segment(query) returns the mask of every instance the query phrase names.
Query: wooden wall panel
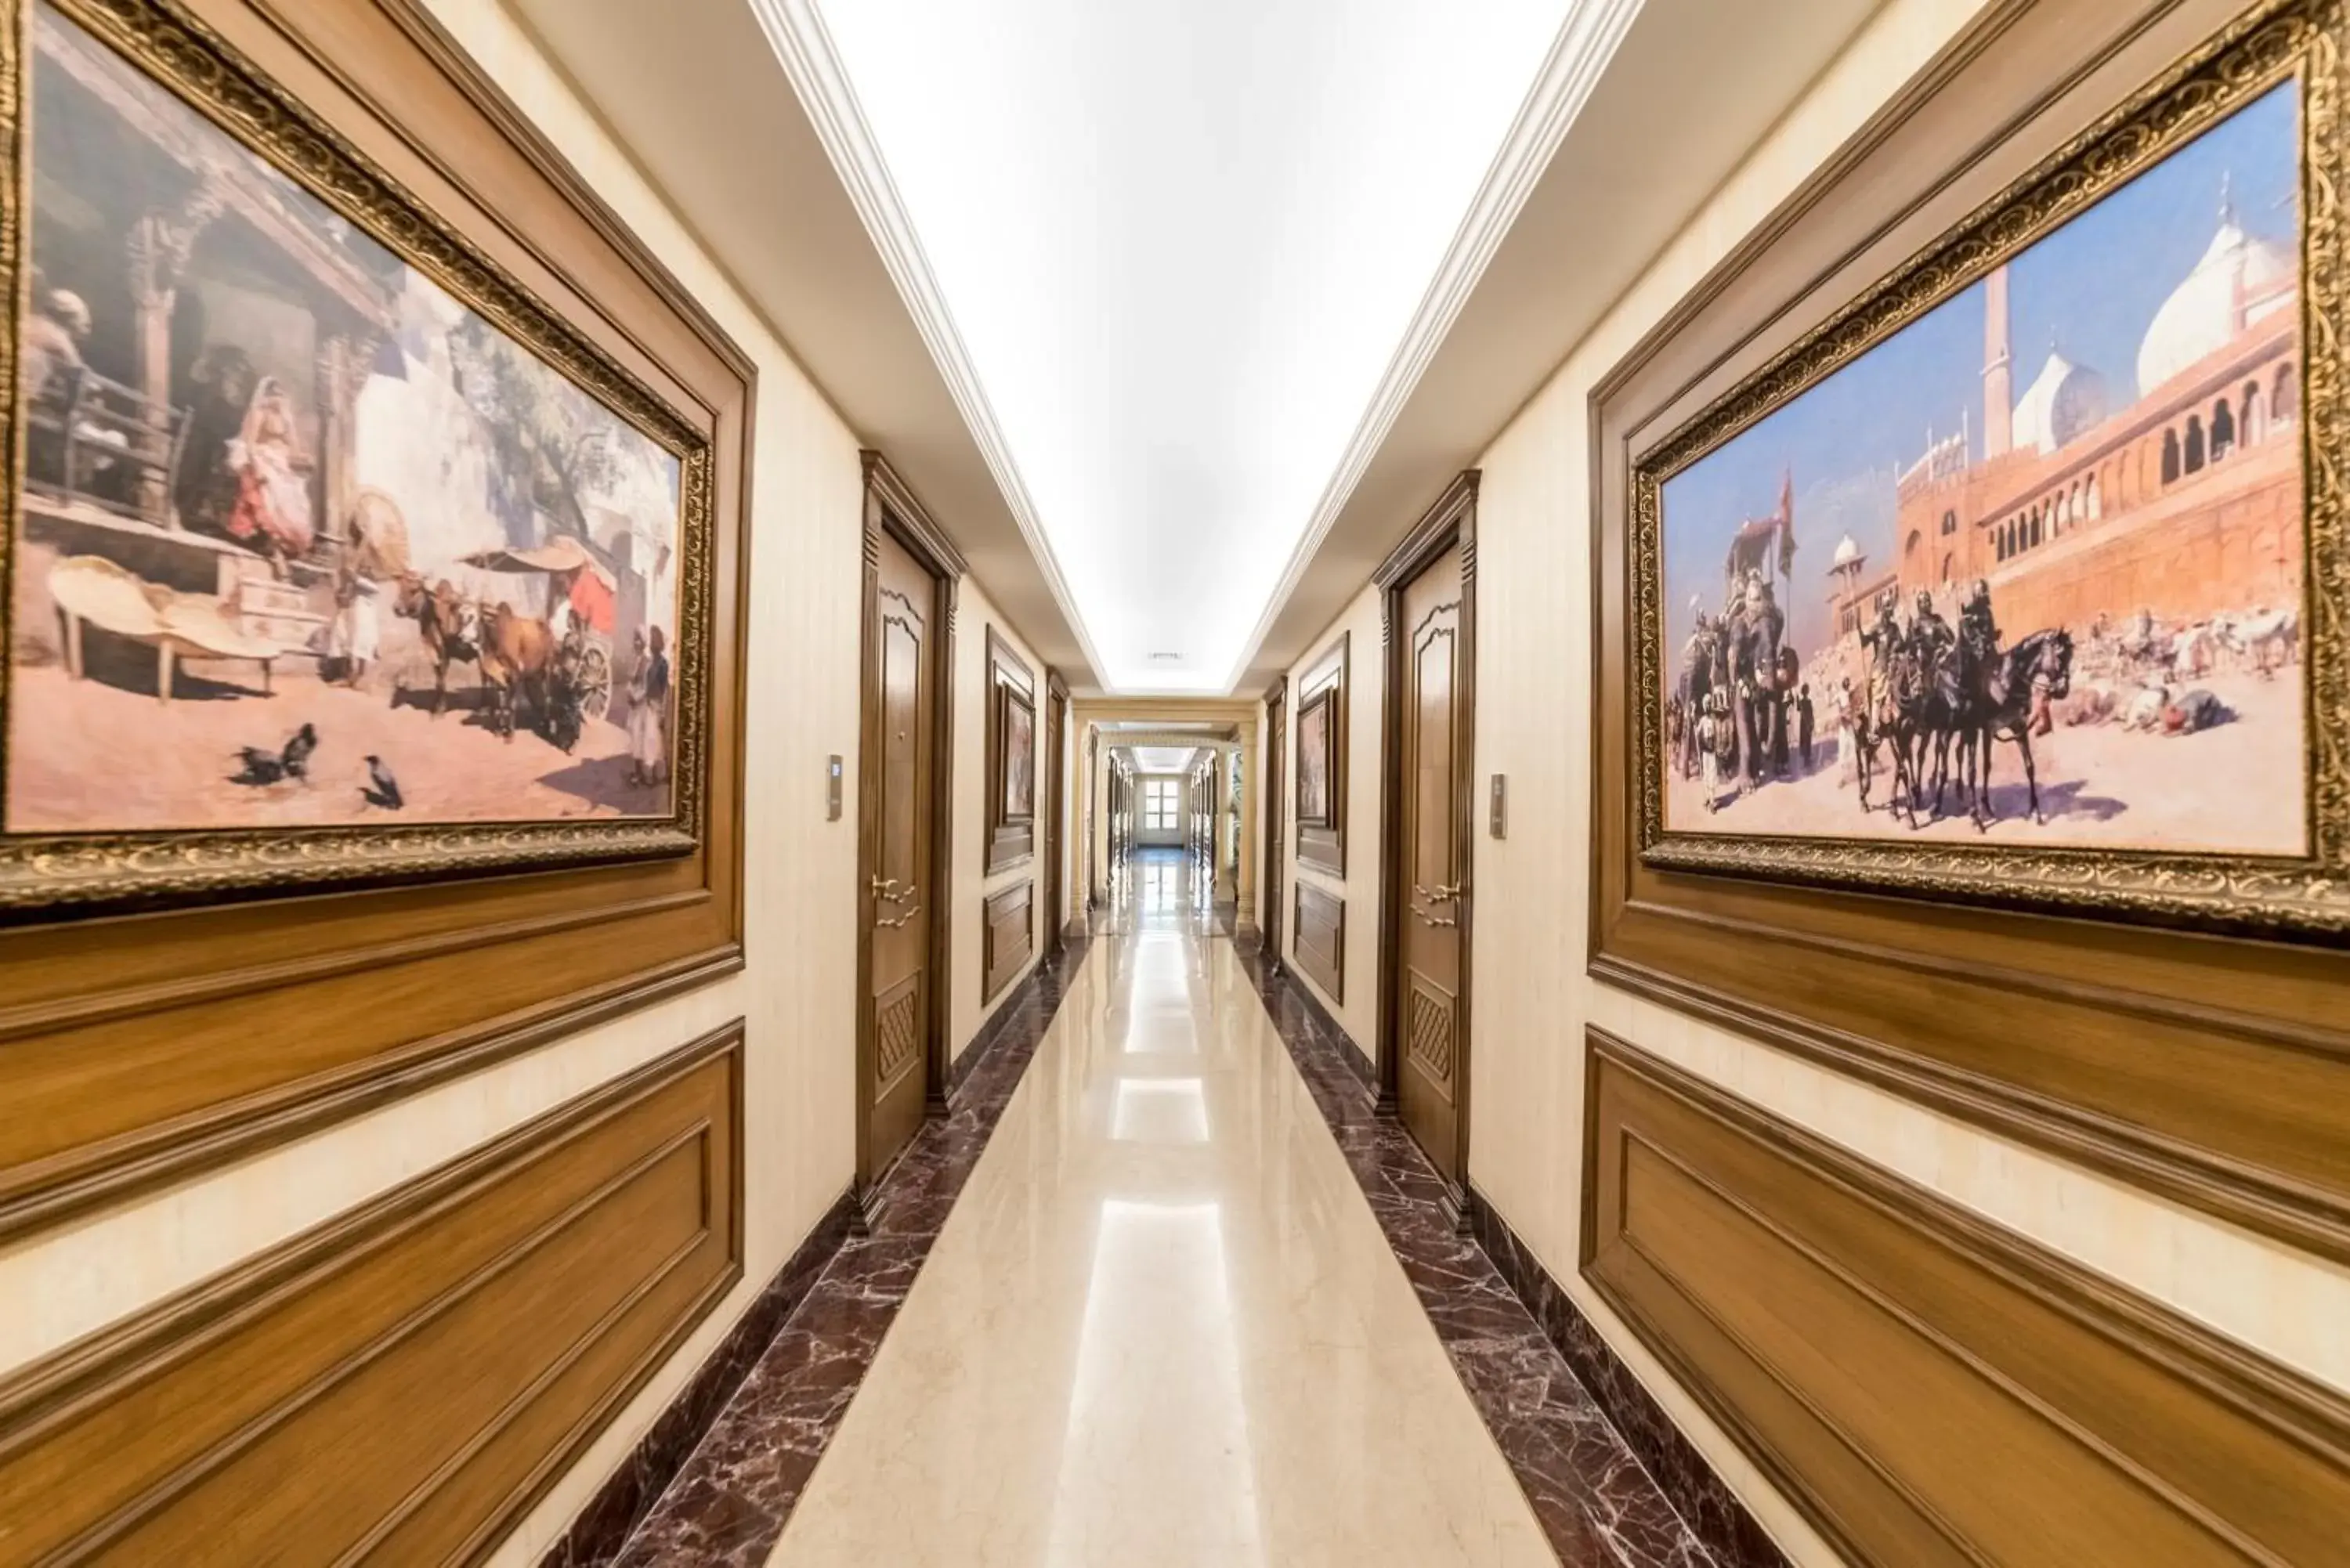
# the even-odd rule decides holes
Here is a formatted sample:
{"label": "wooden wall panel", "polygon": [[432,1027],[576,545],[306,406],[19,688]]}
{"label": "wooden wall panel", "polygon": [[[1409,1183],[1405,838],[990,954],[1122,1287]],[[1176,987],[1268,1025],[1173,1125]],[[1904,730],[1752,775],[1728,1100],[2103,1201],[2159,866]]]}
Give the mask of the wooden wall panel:
{"label": "wooden wall panel", "polygon": [[340,891],[23,925],[0,930],[0,1240],[9,1239],[271,1146],[741,968],[742,659],[754,372],[752,363],[430,16],[422,0],[188,0],[184,7],[593,346],[626,369],[710,445],[715,556],[708,567],[712,639],[702,843],[691,854],[635,863]]}
{"label": "wooden wall panel", "polygon": [[[2337,949],[1700,874],[1643,861],[1638,819],[1650,766],[1637,754],[1631,471],[1679,426],[1919,253],[2251,8],[2234,0],[1996,0],[1908,84],[1889,84],[1887,105],[1660,320],[1591,393],[1594,758],[1590,969],[1596,978],[2111,1177],[2343,1264],[2350,1261],[2350,972]],[[2228,877],[2206,868],[2181,884],[2217,888]]]}
{"label": "wooden wall panel", "polygon": [[1813,1523],[1854,1563],[1896,1568],[1952,1564],[2077,1568],[2339,1563],[2350,1501],[2350,1402],[1596,1030],[1587,1057],[1583,1274]]}
{"label": "wooden wall panel", "polygon": [[1344,1004],[1346,901],[1343,898],[1301,879],[1295,888],[1294,959],[1301,971],[1319,984],[1334,1004]]}
{"label": "wooden wall panel", "polygon": [[0,1563],[245,1563],[267,1561],[452,1563],[483,1557],[742,1275],[742,1025],[718,1031],[333,1220],[0,1382],[0,1498],[42,1501],[0,1513]]}
{"label": "wooden wall panel", "polygon": [[984,901],[983,972],[984,1000],[991,1001],[1021,974],[1035,950],[1034,882],[1023,881],[988,895]]}

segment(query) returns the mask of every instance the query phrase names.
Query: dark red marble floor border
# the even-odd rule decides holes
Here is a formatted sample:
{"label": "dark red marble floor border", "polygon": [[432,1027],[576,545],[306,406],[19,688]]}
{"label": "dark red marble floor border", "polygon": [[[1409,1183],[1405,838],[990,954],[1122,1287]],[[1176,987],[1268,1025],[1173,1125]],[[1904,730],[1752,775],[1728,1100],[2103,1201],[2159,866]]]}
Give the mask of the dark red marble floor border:
{"label": "dark red marble floor border", "polygon": [[773,1285],[625,1465],[539,1568],[757,1568],[768,1556],[1021,1078],[1088,948],[1081,935],[1038,965],[990,1021],[991,1039],[965,1049],[973,1061],[958,1082],[947,1115],[927,1121],[880,1186],[880,1211],[868,1235],[849,1235],[847,1199],[828,1214],[821,1229],[838,1223],[840,1232],[784,1314],[764,1314]]}
{"label": "dark red marble floor border", "polygon": [[794,1310],[804,1302],[823,1270],[850,1234],[855,1210],[853,1197],[845,1192],[818,1221],[803,1242],[620,1465],[572,1522],[570,1529],[540,1560],[539,1568],[581,1568],[611,1561],[674,1480]]}
{"label": "dark red marble floor border", "polygon": [[1285,984],[1297,1003],[1311,1016],[1318,1032],[1340,1047],[1339,1054],[1342,1062],[1366,1091],[1376,1097],[1378,1087],[1378,1068],[1371,1055],[1350,1035],[1313,990],[1284,972],[1279,978],[1280,983]]}
{"label": "dark red marble floor border", "polygon": [[1485,1199],[1471,1187],[1468,1205],[1472,1232],[1506,1282],[1694,1532],[1724,1568],[1792,1568],[1783,1552],[1586,1315]]}
{"label": "dark red marble floor border", "polygon": [[1269,976],[1259,955],[1243,952],[1242,962],[1403,1267],[1464,1386],[1518,1480],[1562,1563],[1572,1568],[1721,1568],[1708,1550],[1484,1251],[1449,1218],[1444,1184],[1398,1120],[1379,1116],[1347,1056],[1359,1054],[1286,976]]}

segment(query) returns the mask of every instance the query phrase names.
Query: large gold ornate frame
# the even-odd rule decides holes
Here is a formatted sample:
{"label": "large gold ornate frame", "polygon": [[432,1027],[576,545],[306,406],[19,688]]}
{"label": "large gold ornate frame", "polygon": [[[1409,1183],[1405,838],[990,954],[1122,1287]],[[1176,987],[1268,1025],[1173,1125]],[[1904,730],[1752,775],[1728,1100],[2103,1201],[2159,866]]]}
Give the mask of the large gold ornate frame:
{"label": "large gold ornate frame", "polygon": [[[377,826],[0,836],[0,922],[91,909],[645,859],[690,854],[702,842],[707,786],[713,604],[712,448],[694,427],[320,119],[274,83],[177,0],[44,0],[239,141],[540,357],[681,461],[681,470],[677,699],[670,815],[584,823],[498,822]],[[36,0],[12,0],[0,36],[0,108],[6,200],[0,203],[0,282],[12,318],[0,337],[0,389],[16,386],[16,341],[31,280],[25,262],[31,135],[26,77]],[[14,396],[0,399],[8,458],[0,480],[0,634],[8,615],[25,441]],[[0,736],[7,716],[5,675],[0,675]]]}
{"label": "large gold ornate frame", "polygon": [[[2350,933],[2350,525],[2345,524],[2345,346],[2335,327],[2345,305],[2339,189],[2350,170],[2341,104],[2341,58],[2350,34],[2342,0],[2282,0],[2251,12],[2054,152],[1934,243],[1681,425],[1633,463],[1629,489],[1637,842],[1641,861],[1651,867],[2318,940]],[[2299,857],[2193,854],[1669,832],[1664,823],[1661,483],[2063,223],[2231,111],[2291,77],[2302,92],[2302,425],[2307,567],[2303,607],[2309,854]]]}

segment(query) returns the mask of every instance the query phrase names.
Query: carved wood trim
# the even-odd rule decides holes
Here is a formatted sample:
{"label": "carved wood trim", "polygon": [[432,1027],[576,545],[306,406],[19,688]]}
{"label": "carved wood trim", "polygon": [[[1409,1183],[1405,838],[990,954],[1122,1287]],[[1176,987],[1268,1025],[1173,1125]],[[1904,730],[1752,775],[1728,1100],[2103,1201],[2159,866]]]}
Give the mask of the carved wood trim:
{"label": "carved wood trim", "polygon": [[932,517],[880,451],[867,448],[859,452],[867,490],[879,500],[889,530],[935,577],[959,577],[968,572],[968,564],[948,533]]}

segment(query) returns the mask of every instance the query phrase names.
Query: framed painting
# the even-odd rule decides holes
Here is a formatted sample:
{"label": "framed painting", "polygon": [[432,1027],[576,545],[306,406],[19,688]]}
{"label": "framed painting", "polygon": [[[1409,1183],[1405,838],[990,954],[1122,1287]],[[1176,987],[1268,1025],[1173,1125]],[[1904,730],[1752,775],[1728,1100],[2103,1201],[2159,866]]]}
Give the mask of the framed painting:
{"label": "framed painting", "polygon": [[1029,698],[1006,686],[1003,693],[1005,749],[1002,811],[1006,821],[1032,820],[1035,814],[1035,727],[1033,702]]}
{"label": "framed painting", "polygon": [[687,853],[701,837],[711,651],[711,453],[707,439],[621,365],[264,80],[227,68],[192,17],[99,0],[16,0],[11,74],[20,144],[0,246],[13,313],[0,796],[0,912],[20,919],[57,909]]}
{"label": "framed painting", "polygon": [[1644,855],[1650,864],[2337,940],[2350,927],[2350,641],[2313,596],[2350,580],[2342,481],[2310,454],[2337,451],[2345,432],[2336,340],[2314,328],[2339,242],[2341,151],[2323,130],[2338,85],[2314,28],[2280,16],[2231,28],[1662,440],[1632,474]]}
{"label": "framed painting", "polygon": [[0,112],[10,130],[0,249],[11,312],[0,339],[0,970],[10,977],[0,1032],[0,1240],[240,1158],[740,969],[746,517],[757,366],[417,0],[0,0]]}
{"label": "framed painting", "polygon": [[1297,815],[1301,821],[1327,826],[1330,809],[1329,775],[1335,692],[1326,691],[1301,708],[1298,728],[1299,752]]}
{"label": "framed painting", "polygon": [[1343,876],[1345,869],[1345,760],[1349,636],[1342,633],[1299,680],[1295,725],[1296,742],[1295,810],[1300,862]]}
{"label": "framed painting", "polygon": [[988,628],[987,773],[989,797],[985,867],[991,874],[1023,862],[1034,853],[1036,751],[1035,678],[1032,670],[992,624]]}
{"label": "framed painting", "polygon": [[2343,446],[2341,64],[2350,28],[2339,0],[1999,0],[1973,17],[1650,328],[1590,392],[1594,607],[1589,968],[1600,981],[2297,1248],[2350,1260],[2350,993],[2340,955],[2350,924],[2350,679],[2338,607],[2350,593],[2338,453]]}

